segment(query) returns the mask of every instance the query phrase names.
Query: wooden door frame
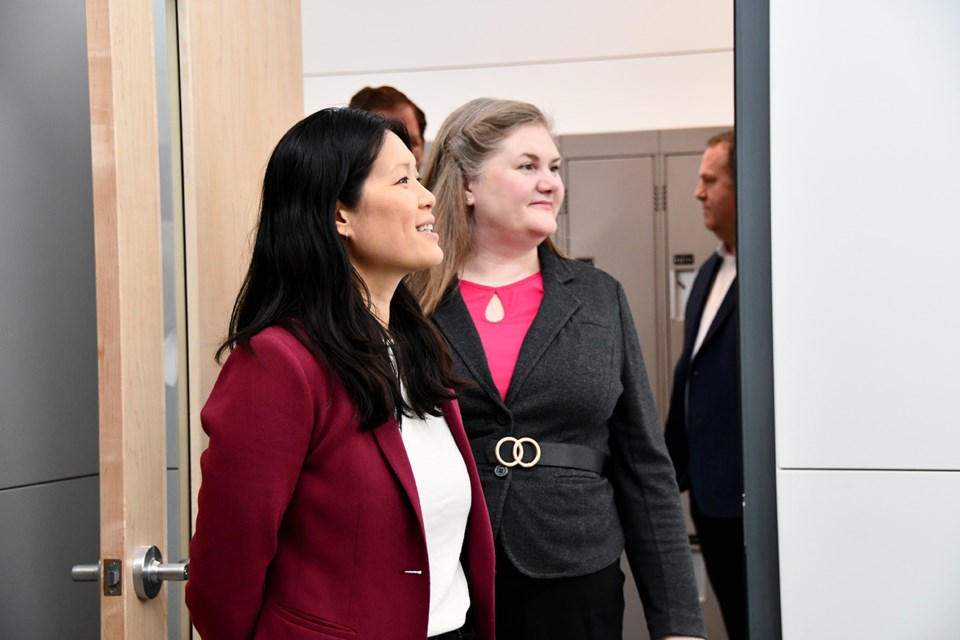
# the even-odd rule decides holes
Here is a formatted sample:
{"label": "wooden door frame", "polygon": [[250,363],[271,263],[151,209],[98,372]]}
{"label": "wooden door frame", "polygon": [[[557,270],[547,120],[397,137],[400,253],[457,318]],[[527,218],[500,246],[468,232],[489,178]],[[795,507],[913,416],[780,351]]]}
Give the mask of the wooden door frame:
{"label": "wooden door frame", "polygon": [[133,560],[139,547],[154,545],[166,551],[166,455],[163,372],[163,317],[158,140],[152,3],[123,0],[86,0],[90,101],[96,267],[100,444],[100,559],[121,559],[121,595],[101,595],[101,638],[135,638],[147,640],[166,638],[167,600],[164,589],[154,600],[140,601],[136,596],[132,575]]}

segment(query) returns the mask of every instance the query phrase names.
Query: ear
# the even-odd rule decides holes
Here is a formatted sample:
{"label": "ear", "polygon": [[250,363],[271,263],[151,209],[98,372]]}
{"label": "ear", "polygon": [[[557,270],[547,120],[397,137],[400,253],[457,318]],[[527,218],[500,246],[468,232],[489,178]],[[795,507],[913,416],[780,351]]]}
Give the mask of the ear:
{"label": "ear", "polygon": [[474,182],[472,181],[466,181],[464,188],[464,194],[465,202],[467,206],[474,206],[475,202],[475,198],[473,190]]}
{"label": "ear", "polygon": [[347,239],[350,237],[352,228],[351,222],[353,218],[353,212],[342,203],[338,201],[335,216],[335,221],[338,233],[342,238]]}

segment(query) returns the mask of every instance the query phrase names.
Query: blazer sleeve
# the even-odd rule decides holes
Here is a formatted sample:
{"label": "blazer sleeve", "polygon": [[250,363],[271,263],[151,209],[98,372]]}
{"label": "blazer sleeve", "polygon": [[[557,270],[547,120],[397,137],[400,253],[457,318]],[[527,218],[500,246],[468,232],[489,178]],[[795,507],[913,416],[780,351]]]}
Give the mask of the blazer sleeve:
{"label": "blazer sleeve", "polygon": [[621,372],[622,392],[610,421],[611,479],[614,483],[618,509],[625,536],[626,551],[637,585],[651,637],[658,638],[669,634],[705,637],[688,538],[673,467],[666,450],[632,316],[622,287],[618,284],[617,293],[623,354]]}
{"label": "blazer sleeve", "polygon": [[303,360],[294,353],[295,346],[274,334],[255,336],[250,348],[240,347],[230,355],[201,414],[202,426],[210,438],[209,448],[201,455],[202,484],[200,488],[196,530],[190,545],[190,578],[186,586],[186,600],[195,626],[205,640],[251,638],[263,603],[267,569],[276,552],[280,523],[295,489],[316,422],[313,397],[315,393],[303,368]]}

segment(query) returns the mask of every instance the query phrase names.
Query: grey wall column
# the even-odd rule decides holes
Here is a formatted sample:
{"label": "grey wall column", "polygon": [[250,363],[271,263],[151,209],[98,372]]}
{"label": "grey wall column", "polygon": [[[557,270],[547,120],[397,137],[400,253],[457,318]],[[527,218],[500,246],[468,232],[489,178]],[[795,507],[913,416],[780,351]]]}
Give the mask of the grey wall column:
{"label": "grey wall column", "polygon": [[769,0],[735,0],[735,98],[738,198],[738,266],[740,325],[740,359],[745,505],[745,533],[750,639],[778,640],[782,637],[777,512],[772,333],[770,199]]}
{"label": "grey wall column", "polygon": [[99,555],[98,379],[94,237],[85,3],[71,0],[5,0],[0,5],[0,200],[3,204],[0,216],[0,566],[5,574],[0,582],[0,638],[70,638],[74,640],[97,640],[100,636],[98,584],[71,582],[71,565],[96,563]]}

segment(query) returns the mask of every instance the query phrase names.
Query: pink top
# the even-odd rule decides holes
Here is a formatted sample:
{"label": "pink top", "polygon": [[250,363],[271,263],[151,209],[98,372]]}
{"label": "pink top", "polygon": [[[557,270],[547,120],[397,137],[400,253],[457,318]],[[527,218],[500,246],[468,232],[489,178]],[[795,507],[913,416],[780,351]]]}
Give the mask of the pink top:
{"label": "pink top", "polygon": [[[500,287],[486,286],[460,279],[460,292],[477,329],[483,346],[494,382],[502,398],[505,399],[523,341],[539,309],[544,293],[542,274],[538,272],[519,281]],[[485,312],[495,294],[499,297],[504,310],[503,319],[497,322],[487,320]]]}

